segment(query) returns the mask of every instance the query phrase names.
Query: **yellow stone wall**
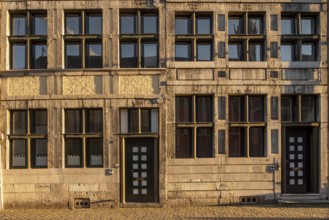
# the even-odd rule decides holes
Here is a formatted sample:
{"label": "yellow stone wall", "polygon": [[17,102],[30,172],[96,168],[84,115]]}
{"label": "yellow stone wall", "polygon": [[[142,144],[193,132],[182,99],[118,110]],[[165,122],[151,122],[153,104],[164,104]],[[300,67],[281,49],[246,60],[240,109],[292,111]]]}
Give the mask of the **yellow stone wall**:
{"label": "yellow stone wall", "polygon": [[119,79],[119,94],[157,94],[159,91],[159,77],[157,76],[132,76],[128,75],[130,76],[120,76]]}

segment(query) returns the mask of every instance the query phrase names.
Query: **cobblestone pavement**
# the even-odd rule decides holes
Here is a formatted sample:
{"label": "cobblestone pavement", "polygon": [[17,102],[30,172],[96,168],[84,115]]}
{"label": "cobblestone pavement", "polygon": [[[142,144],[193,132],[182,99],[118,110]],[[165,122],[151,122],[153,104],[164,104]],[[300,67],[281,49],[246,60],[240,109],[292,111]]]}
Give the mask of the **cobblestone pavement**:
{"label": "cobblestone pavement", "polygon": [[81,219],[133,219],[150,219],[154,220],[163,219],[240,219],[329,219],[329,206],[305,207],[291,207],[269,206],[218,206],[214,207],[198,207],[176,208],[130,208],[100,209],[80,209],[76,210],[62,209],[24,209],[6,210],[0,211],[0,220],[13,219],[17,220],[22,219]]}

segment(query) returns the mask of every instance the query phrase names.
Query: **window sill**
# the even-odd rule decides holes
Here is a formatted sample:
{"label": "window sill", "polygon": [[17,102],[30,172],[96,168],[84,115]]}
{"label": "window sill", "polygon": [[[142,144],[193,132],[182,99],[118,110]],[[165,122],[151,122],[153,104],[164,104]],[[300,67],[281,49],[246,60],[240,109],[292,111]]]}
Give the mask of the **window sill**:
{"label": "window sill", "polygon": [[296,61],[290,62],[286,61],[282,61],[281,64],[282,68],[320,68],[321,64],[319,61]]}
{"label": "window sill", "polygon": [[214,61],[175,61],[175,67],[178,68],[214,68]]}

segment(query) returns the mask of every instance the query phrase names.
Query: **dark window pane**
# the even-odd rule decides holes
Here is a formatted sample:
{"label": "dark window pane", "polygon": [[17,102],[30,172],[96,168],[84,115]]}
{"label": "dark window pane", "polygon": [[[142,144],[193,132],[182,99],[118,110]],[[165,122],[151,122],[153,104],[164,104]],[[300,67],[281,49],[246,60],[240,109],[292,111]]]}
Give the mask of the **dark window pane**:
{"label": "dark window pane", "polygon": [[81,44],[79,43],[66,43],[66,68],[82,68],[82,63],[81,48]]}
{"label": "dark window pane", "polygon": [[278,16],[276,15],[272,15],[270,16],[271,22],[271,30],[274,31],[278,31]]}
{"label": "dark window pane", "polygon": [[175,21],[175,33],[176,35],[185,34],[192,34],[192,26],[191,17],[187,16],[176,16]]}
{"label": "dark window pane", "polygon": [[142,67],[158,67],[158,44],[156,43],[143,43],[142,46]]}
{"label": "dark window pane", "polygon": [[192,59],[192,52],[191,43],[187,42],[176,42],[175,49],[175,60],[178,61],[191,61]]}
{"label": "dark window pane", "polygon": [[279,109],[278,102],[278,97],[271,97],[271,119],[278,119],[278,107]]}
{"label": "dark window pane", "polygon": [[190,128],[177,128],[176,131],[176,158],[192,158],[193,156],[193,142],[192,129]]}
{"label": "dark window pane", "polygon": [[263,59],[263,47],[262,43],[254,43],[254,42],[249,44],[249,61],[262,61]]}
{"label": "dark window pane", "polygon": [[82,133],[82,111],[80,110],[66,110],[65,113],[65,133]]}
{"label": "dark window pane", "polygon": [[246,155],[246,149],[245,132],[245,128],[235,128],[231,127],[230,129],[229,127],[229,156],[232,157],[245,157]]}
{"label": "dark window pane", "polygon": [[298,114],[297,97],[286,96],[282,96],[281,99],[281,120],[284,121],[296,121],[298,118]]}
{"label": "dark window pane", "polygon": [[223,120],[225,119],[226,109],[226,97],[218,97],[218,118]]}
{"label": "dark window pane", "polygon": [[232,122],[244,122],[245,120],[245,110],[244,112],[245,106],[244,101],[244,97],[240,96],[231,96],[233,97],[229,97],[229,121]]}
{"label": "dark window pane", "polygon": [[128,112],[128,131],[134,133],[139,131],[139,116],[138,109],[129,109]]}
{"label": "dark window pane", "polygon": [[93,42],[91,43],[87,43],[86,46],[86,68],[102,68],[102,45],[101,43],[97,43]]}
{"label": "dark window pane", "polygon": [[221,154],[225,154],[225,130],[219,130],[218,133],[218,153]]}
{"label": "dark window pane", "polygon": [[136,68],[138,63],[137,62],[137,44],[135,43],[130,43],[126,42],[128,43],[121,43],[120,48],[120,67],[123,68]]}
{"label": "dark window pane", "polygon": [[151,110],[149,109],[141,109],[141,131],[144,132],[151,132]]}
{"label": "dark window pane", "polygon": [[281,33],[282,35],[286,34],[288,35],[295,34],[295,19],[292,17],[281,17]]}
{"label": "dark window pane", "polygon": [[225,42],[218,42],[218,58],[225,58]]}
{"label": "dark window pane", "polygon": [[12,167],[26,167],[27,165],[27,149],[26,140],[12,140],[12,159],[11,163]]}
{"label": "dark window pane", "polygon": [[66,138],[65,141],[65,147],[66,163],[66,167],[82,167],[83,156],[82,145],[82,139],[76,138]]}
{"label": "dark window pane", "polygon": [[178,96],[180,97],[176,97],[176,122],[192,122],[192,97],[186,97]]}
{"label": "dark window pane", "polygon": [[271,153],[274,154],[278,154],[279,152],[278,145],[279,139],[278,135],[279,137],[279,134],[278,129],[272,129],[271,132]]}
{"label": "dark window pane", "polygon": [[243,21],[242,17],[229,17],[228,25],[229,31],[228,29],[229,34],[242,34],[244,33],[243,26],[242,20]]}
{"label": "dark window pane", "polygon": [[278,43],[276,42],[271,42],[270,45],[270,57],[273,58],[278,58]]}
{"label": "dark window pane", "polygon": [[158,26],[157,28],[158,20],[158,16],[154,14],[143,14],[141,20],[142,18],[141,28],[141,32],[144,34],[157,34],[158,32]]}
{"label": "dark window pane", "polygon": [[196,18],[196,34],[211,34],[212,32],[212,21],[211,23],[212,18],[209,16],[203,17],[205,16],[199,16],[197,17]]}
{"label": "dark window pane", "polygon": [[101,109],[87,109],[86,111],[85,109],[86,125],[85,129],[86,133],[102,133],[103,129],[103,113]]}
{"label": "dark window pane", "polygon": [[103,165],[103,140],[100,138],[87,138],[86,141],[86,162],[87,167],[102,167]]}
{"label": "dark window pane", "polygon": [[31,68],[36,69],[46,69],[47,67],[47,44],[32,44],[31,59]]}
{"label": "dark window pane", "polygon": [[25,69],[27,68],[26,63],[26,44],[22,43],[13,43],[12,46],[12,69]]}
{"label": "dark window pane", "polygon": [[248,33],[251,34],[263,34],[263,18],[261,17],[249,17],[248,20]]}
{"label": "dark window pane", "polygon": [[47,35],[48,30],[47,23],[47,16],[45,15],[35,15],[33,16],[32,27],[32,34],[37,35]]}
{"label": "dark window pane", "polygon": [[100,14],[87,14],[86,17],[85,29],[86,34],[90,34],[101,35],[102,33],[102,15]]}
{"label": "dark window pane", "polygon": [[264,128],[258,127],[251,127],[249,130],[249,156],[252,157],[263,157],[265,156],[264,139]]}
{"label": "dark window pane", "polygon": [[225,31],[225,15],[223,14],[219,15],[218,14],[217,20],[218,18],[218,31]]}
{"label": "dark window pane", "polygon": [[67,14],[66,17],[65,21],[65,25],[66,29],[65,30],[67,35],[77,35],[82,33],[81,28],[81,15],[79,14]]}
{"label": "dark window pane", "polygon": [[31,167],[47,167],[48,165],[48,154],[47,139],[31,139]]}
{"label": "dark window pane", "polygon": [[135,14],[125,14],[120,16],[120,33],[123,34],[136,34],[137,32],[137,19]]}
{"label": "dark window pane", "polygon": [[249,96],[249,121],[252,122],[260,122],[264,121],[264,100],[262,96]]}
{"label": "dark window pane", "polygon": [[301,119],[302,121],[311,122],[315,121],[315,97],[313,96],[302,96],[301,99]]}
{"label": "dark window pane", "polygon": [[293,43],[289,43],[291,44],[282,44],[281,47],[281,61],[294,61],[295,59],[295,55],[294,55],[295,53],[294,52],[295,48]]}
{"label": "dark window pane", "polygon": [[212,59],[212,44],[207,42],[198,42],[197,45],[197,60],[200,61],[211,61]]}
{"label": "dark window pane", "polygon": [[212,157],[212,128],[197,128],[197,147],[196,152],[197,150],[197,155],[195,155],[199,158],[206,157]]}
{"label": "dark window pane", "polygon": [[12,134],[16,134],[18,135],[23,134],[27,134],[27,117],[27,112],[25,111],[13,111],[12,114]]}
{"label": "dark window pane", "polygon": [[27,34],[26,29],[26,16],[24,15],[13,15],[12,18],[12,35],[25,35]]}
{"label": "dark window pane", "polygon": [[302,51],[301,49],[302,57],[302,61],[314,61],[316,60],[315,45],[314,43],[302,43]]}
{"label": "dark window pane", "polygon": [[241,43],[229,43],[228,54],[230,62],[231,61],[240,61],[244,60],[243,51],[243,44]]}
{"label": "dark window pane", "polygon": [[30,130],[31,134],[46,134],[48,133],[47,124],[47,111],[45,110],[31,110],[30,113]]}
{"label": "dark window pane", "polygon": [[270,71],[270,77],[273,78],[278,78],[279,76],[279,75],[278,71]]}
{"label": "dark window pane", "polygon": [[301,34],[315,34],[315,19],[312,17],[302,17],[301,22]]}
{"label": "dark window pane", "polygon": [[199,122],[212,122],[212,97],[210,96],[197,96],[196,99],[196,121]]}

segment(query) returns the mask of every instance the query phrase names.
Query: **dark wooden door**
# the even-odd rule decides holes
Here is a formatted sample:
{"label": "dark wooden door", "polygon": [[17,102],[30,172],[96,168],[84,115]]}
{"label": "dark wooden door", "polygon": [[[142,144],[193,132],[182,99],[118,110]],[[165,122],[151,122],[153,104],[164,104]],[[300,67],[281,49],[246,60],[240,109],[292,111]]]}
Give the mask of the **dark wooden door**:
{"label": "dark wooden door", "polygon": [[293,128],[287,128],[286,137],[286,189],[287,193],[306,193],[308,188],[308,182],[309,162],[307,156],[308,149],[310,146],[310,135],[307,128],[291,127]]}
{"label": "dark wooden door", "polygon": [[127,138],[125,142],[126,143],[125,152],[125,202],[158,202],[158,148],[156,139],[152,138]]}

